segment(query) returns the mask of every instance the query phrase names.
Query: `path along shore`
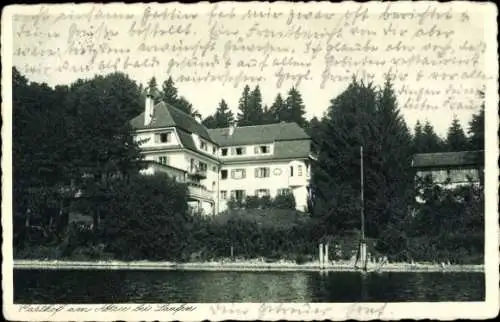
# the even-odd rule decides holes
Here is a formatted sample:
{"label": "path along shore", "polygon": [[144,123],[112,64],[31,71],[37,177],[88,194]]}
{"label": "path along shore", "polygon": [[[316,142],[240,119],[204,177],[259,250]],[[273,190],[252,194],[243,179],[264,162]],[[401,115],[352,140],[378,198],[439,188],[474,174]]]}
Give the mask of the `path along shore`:
{"label": "path along shore", "polygon": [[[96,269],[139,270],[186,270],[209,271],[360,271],[354,267],[354,263],[348,261],[342,262],[331,262],[320,268],[319,262],[313,262],[301,264],[283,261],[268,263],[256,260],[236,261],[199,262],[187,263],[161,262],[139,261],[128,262],[114,261],[62,261],[40,260],[14,260],[14,269]],[[484,272],[484,265],[440,265],[428,263],[388,263],[381,265],[374,263],[369,263],[367,266],[367,272]]]}

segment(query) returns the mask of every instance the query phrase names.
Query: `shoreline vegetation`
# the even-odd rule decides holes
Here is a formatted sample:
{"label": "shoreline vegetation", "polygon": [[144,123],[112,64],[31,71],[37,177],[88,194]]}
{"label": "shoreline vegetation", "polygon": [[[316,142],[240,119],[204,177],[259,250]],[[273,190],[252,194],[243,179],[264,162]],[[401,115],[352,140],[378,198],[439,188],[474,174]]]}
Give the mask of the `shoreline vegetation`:
{"label": "shoreline vegetation", "polygon": [[[236,200],[227,190],[228,208],[215,216],[194,211],[188,204],[191,200],[188,185],[163,172],[148,176],[141,174],[144,156],[130,121],[143,113],[146,94],[157,93],[158,99],[193,116],[196,111],[187,99],[179,95],[169,75],[161,86],[153,77],[145,88],[122,73],[113,73],[54,87],[30,81],[14,68],[12,73],[13,101],[13,228],[13,255],[18,266],[71,267],[69,260],[81,261],[81,267],[104,263],[102,267],[158,267],[153,264],[138,265],[133,263],[175,263],[175,269],[317,269],[319,244],[329,245],[326,257],[339,262],[327,268],[334,270],[354,270],[354,262],[363,239],[370,259],[387,259],[390,263],[378,270],[444,270],[484,263],[484,175],[482,161],[475,162],[474,169],[450,168],[418,174],[411,161],[415,154],[430,153],[431,164],[444,152],[482,151],[484,147],[484,93],[478,93],[480,111],[473,115],[467,130],[454,117],[446,137],[438,136],[429,122],[415,124],[414,132],[410,131],[401,114],[391,74],[381,86],[353,79],[339,95],[333,97],[322,118],[304,119],[306,107],[298,90],[292,87],[285,97],[278,93],[273,104],[264,109],[260,87],[251,88],[247,84],[243,89],[236,116],[223,100],[215,113],[202,121],[207,128],[228,127],[234,120],[239,127],[288,122],[294,122],[304,129],[313,141],[309,148],[316,160],[311,163],[306,209],[297,212],[295,198],[288,186],[277,196],[259,196],[259,190],[247,191]],[[454,157],[451,164],[469,164],[472,160]],[[439,263],[430,266],[392,263]],[[363,186],[360,181],[360,163],[363,159]],[[204,181],[196,176],[188,181],[198,184]],[[267,258],[258,264],[252,261],[257,258]],[[238,262],[217,262],[229,258]],[[258,186],[265,189],[266,178]]]}
{"label": "shoreline vegetation", "polygon": [[[248,260],[236,261],[226,260],[207,262],[177,263],[175,262],[132,261],[128,262],[120,261],[69,261],[47,260],[14,260],[14,269],[21,269],[106,269],[129,270],[186,270],[209,271],[317,271],[350,272],[361,271],[361,269],[357,269],[351,261],[340,261],[332,262],[321,267],[318,261],[299,264],[289,261],[281,261],[268,263],[260,260]],[[374,263],[367,263],[367,272],[477,272],[484,272],[484,265],[480,264],[476,265],[446,265],[431,263],[388,263],[381,265]]]}

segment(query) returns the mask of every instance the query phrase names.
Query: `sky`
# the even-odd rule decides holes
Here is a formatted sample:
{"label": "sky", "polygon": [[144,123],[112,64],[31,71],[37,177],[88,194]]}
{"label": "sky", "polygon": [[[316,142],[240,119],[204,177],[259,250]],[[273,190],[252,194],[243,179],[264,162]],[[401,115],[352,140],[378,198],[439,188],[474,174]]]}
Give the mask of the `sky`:
{"label": "sky", "polygon": [[[442,137],[455,116],[465,128],[479,105],[476,92],[487,83],[482,74],[496,79],[486,65],[492,51],[486,20],[487,16],[481,8],[432,4],[407,7],[396,4],[260,4],[204,4],[196,5],[120,6],[49,6],[33,8],[29,15],[17,16],[13,22],[13,63],[30,81],[45,82],[52,86],[115,71],[122,71],[143,85],[153,76],[160,83],[169,76],[173,77],[179,92],[205,117],[214,112],[220,100],[224,99],[235,113],[244,84],[260,85],[264,104],[271,105],[277,93],[285,95],[291,86],[296,86],[303,96],[307,117],[321,117],[328,107],[331,100],[344,90],[354,74],[379,86],[383,85],[384,74],[391,71],[400,109],[408,125],[412,128],[417,120],[431,122]],[[192,75],[204,76],[208,74],[219,76],[219,81],[185,82]],[[233,79],[243,75],[252,78],[235,83]],[[178,51],[174,46],[183,46],[197,49]],[[155,47],[164,51],[147,52]],[[100,53],[94,57],[89,48]]]}

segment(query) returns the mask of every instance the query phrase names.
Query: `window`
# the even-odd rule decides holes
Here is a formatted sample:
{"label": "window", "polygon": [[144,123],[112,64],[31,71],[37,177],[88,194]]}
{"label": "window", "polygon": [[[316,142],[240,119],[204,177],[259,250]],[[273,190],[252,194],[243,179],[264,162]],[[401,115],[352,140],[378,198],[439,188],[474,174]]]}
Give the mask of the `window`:
{"label": "window", "polygon": [[218,171],[217,170],[217,169],[214,165],[212,168],[213,173],[214,172]]}
{"label": "window", "polygon": [[224,180],[228,178],[228,170],[221,170],[221,179]]}
{"label": "window", "polygon": [[212,153],[215,154],[216,154],[217,150],[215,146],[213,147],[212,148]]}
{"label": "window", "polygon": [[161,133],[157,135],[157,142],[159,141],[161,143],[166,143],[171,142],[171,133],[169,132],[164,132],[166,133]]}
{"label": "window", "polygon": [[203,141],[201,141],[200,145],[201,149],[206,151],[207,149],[207,143]]}
{"label": "window", "polygon": [[277,190],[277,194],[280,195],[287,195],[291,194],[291,192],[289,188],[281,188]]}
{"label": "window", "polygon": [[227,156],[228,149],[227,148],[223,148],[221,151],[222,156]]}
{"label": "window", "polygon": [[293,177],[294,173],[293,172],[293,166],[290,166],[290,177]]}
{"label": "window", "polygon": [[207,172],[208,167],[206,163],[200,162],[199,163],[199,170],[202,172]]}
{"label": "window", "polygon": [[244,169],[235,169],[231,170],[231,178],[236,179],[244,179],[246,176],[246,170]]}
{"label": "window", "polygon": [[302,167],[300,164],[298,167],[298,176],[302,176]]}
{"label": "window", "polygon": [[255,190],[255,196],[259,197],[260,198],[264,197],[265,196],[270,196],[270,190],[268,189],[259,189]]}
{"label": "window", "polygon": [[262,178],[269,177],[270,175],[270,168],[266,167],[262,167],[264,168],[256,168],[255,171],[255,177],[258,178]]}
{"label": "window", "polygon": [[159,163],[164,165],[168,165],[168,160],[167,156],[160,156],[158,159],[158,161]]}
{"label": "window", "polygon": [[227,199],[227,191],[223,190],[221,190],[220,193],[220,199],[225,200]]}
{"label": "window", "polygon": [[242,201],[245,197],[245,190],[232,190],[231,193],[231,197],[237,200]]}
{"label": "window", "polygon": [[245,153],[245,148],[243,147],[239,147],[235,148],[235,154],[238,155],[244,155]]}

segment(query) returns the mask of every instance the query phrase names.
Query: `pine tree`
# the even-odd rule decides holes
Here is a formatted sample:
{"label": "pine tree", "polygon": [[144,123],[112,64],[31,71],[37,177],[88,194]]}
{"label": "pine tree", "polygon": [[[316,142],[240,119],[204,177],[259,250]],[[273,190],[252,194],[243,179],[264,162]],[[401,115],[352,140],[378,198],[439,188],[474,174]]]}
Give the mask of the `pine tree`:
{"label": "pine tree", "polygon": [[[371,216],[376,216],[368,220],[376,227],[369,227],[371,231],[377,231],[381,238],[379,250],[393,253],[403,249],[396,249],[399,245],[393,245],[391,241],[384,238],[388,235],[398,232],[404,236],[405,231],[404,226],[408,203],[412,201],[413,179],[410,166],[412,157],[411,144],[411,135],[398,107],[396,98],[390,76],[387,76],[383,89],[377,94],[377,113],[375,121],[378,127],[377,131],[378,135],[374,137],[371,160],[371,169],[374,173],[372,184],[376,187],[376,192],[367,204],[370,209]],[[384,239],[388,242],[383,243]]]}
{"label": "pine tree", "polygon": [[426,121],[426,122],[423,128],[423,138],[422,142],[424,151],[421,153],[433,153],[442,152],[443,150],[443,143],[441,139],[435,132],[433,127],[429,121]]}
{"label": "pine tree", "polygon": [[281,95],[281,94],[278,93],[272,105],[271,105],[269,113],[273,123],[289,120],[290,118],[288,115],[286,105]]}
{"label": "pine tree", "polygon": [[[318,161],[313,168],[313,184],[317,207],[314,211],[315,216],[319,216],[326,227],[331,230],[359,229],[359,220],[360,202],[359,198],[360,184],[360,146],[364,147],[365,174],[366,182],[365,193],[367,204],[367,218],[376,218],[375,214],[371,213],[370,203],[379,188],[373,183],[377,181],[377,174],[373,169],[373,155],[377,150],[373,150],[375,140],[378,136],[378,128],[374,121],[376,117],[376,93],[371,84],[366,85],[354,79],[347,89],[332,101],[322,122],[321,135],[317,138],[320,148]],[[375,231],[375,225],[369,226]]]}
{"label": "pine tree", "polygon": [[302,97],[299,91],[293,86],[288,92],[288,96],[286,100],[287,116],[289,118],[284,121],[291,122],[296,122],[299,126],[304,127],[306,123],[305,114],[305,107],[303,103]]}
{"label": "pine tree", "polygon": [[475,150],[485,150],[485,140],[484,136],[485,122],[484,120],[485,116],[484,92],[480,92],[479,94],[482,100],[480,111],[477,113],[473,114],[472,119],[469,123],[468,133],[469,137],[470,147]]}
{"label": "pine tree", "polygon": [[464,151],[469,150],[469,142],[459,121],[456,117],[454,117],[450,126],[447,133],[446,146],[447,150],[451,152]]}
{"label": "pine tree", "polygon": [[263,110],[263,117],[262,124],[270,124],[275,123],[274,119],[271,113],[271,110],[267,104],[265,104]]}
{"label": "pine tree", "polygon": [[234,115],[223,98],[219,104],[219,105],[214,114],[206,118],[202,123],[208,128],[225,128],[229,126],[234,120]]}
{"label": "pine tree", "polygon": [[240,97],[238,107],[239,111],[237,115],[238,125],[241,126],[252,125],[250,106],[250,87],[246,84]]}
{"label": "pine tree", "polygon": [[177,98],[178,93],[174,83],[171,77],[168,78],[168,79],[163,82],[162,88],[161,97],[164,102],[175,106],[178,101],[178,96]]}
{"label": "pine tree", "polygon": [[177,108],[189,115],[193,115],[197,113],[197,111],[193,109],[193,107],[191,103],[188,100],[181,96],[180,98],[176,100],[177,101],[170,105],[172,105]]}
{"label": "pine tree", "polygon": [[413,145],[413,153],[422,153],[426,151],[426,147],[424,145],[424,136],[423,129],[421,123],[417,119],[417,121],[414,128]]}
{"label": "pine tree", "polygon": [[155,77],[152,77],[149,81],[147,86],[146,89],[147,93],[151,95],[155,101],[155,103],[158,103],[161,99],[161,93],[159,89],[158,88],[157,82]]}
{"label": "pine tree", "polygon": [[257,85],[251,93],[250,93],[248,105],[249,105],[249,116],[250,124],[247,125],[259,125],[263,123],[264,113],[263,114],[262,101],[262,95],[260,89],[261,88]]}

